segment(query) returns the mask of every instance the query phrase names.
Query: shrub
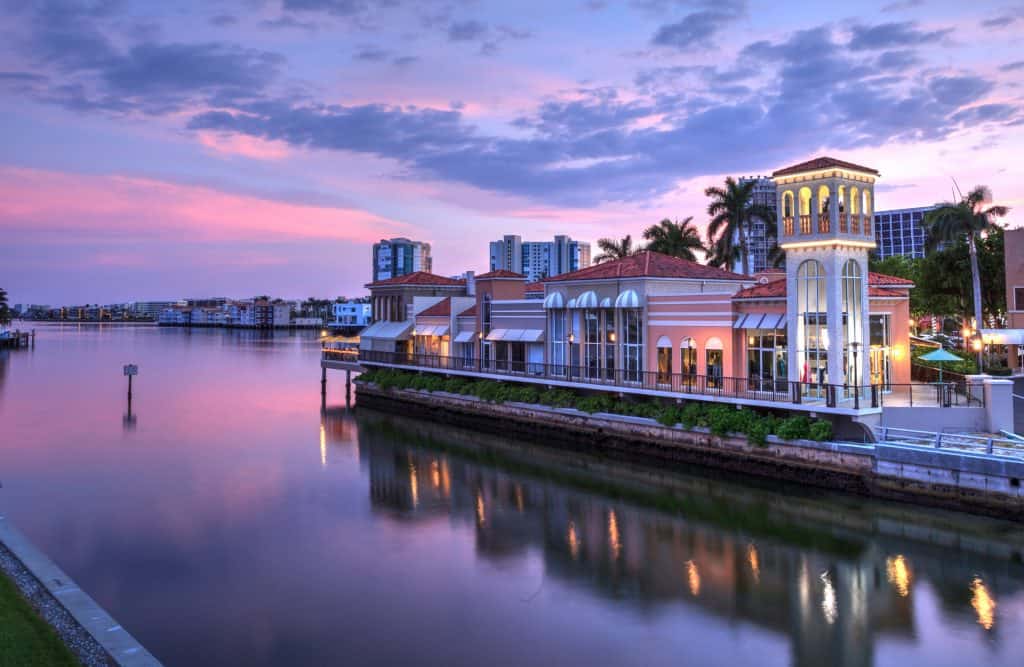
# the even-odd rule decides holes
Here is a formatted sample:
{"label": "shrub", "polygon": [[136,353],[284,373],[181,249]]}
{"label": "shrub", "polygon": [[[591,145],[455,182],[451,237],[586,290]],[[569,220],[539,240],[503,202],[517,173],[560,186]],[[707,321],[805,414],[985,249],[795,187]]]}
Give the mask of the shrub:
{"label": "shrub", "polygon": [[824,420],[817,420],[809,426],[809,439],[820,442],[831,439],[832,435],[832,426],[831,422]]}
{"label": "shrub", "polygon": [[663,409],[660,404],[652,401],[642,401],[631,404],[631,413],[635,416],[654,419],[659,417]]}
{"label": "shrub", "polygon": [[786,419],[777,425],[776,433],[780,439],[787,440],[805,439],[809,436],[810,426],[808,419],[802,416],[794,416]]}
{"label": "shrub", "polygon": [[707,421],[712,433],[719,436],[723,436],[734,429],[736,409],[732,406],[717,404],[711,406],[707,411]]}
{"label": "shrub", "polygon": [[680,416],[680,423],[686,428],[690,429],[698,425],[704,417],[704,404],[697,402],[690,402],[685,405],[682,410]]}
{"label": "shrub", "polygon": [[681,421],[681,410],[674,406],[665,406],[657,418],[658,422],[663,425],[669,427],[673,427]]}
{"label": "shrub", "polygon": [[535,387],[529,386],[515,386],[509,388],[506,400],[515,402],[536,404],[538,401],[539,393]]}
{"label": "shrub", "polygon": [[580,410],[588,413],[605,412],[610,412],[614,405],[612,399],[606,395],[602,394],[583,397],[576,400],[575,407]]}
{"label": "shrub", "polygon": [[754,421],[747,432],[747,435],[750,442],[757,446],[764,447],[767,443],[767,437],[771,432],[772,420],[770,417],[766,419],[759,419]]}
{"label": "shrub", "polygon": [[539,402],[544,405],[558,408],[571,407],[575,402],[575,395],[571,392],[564,389],[556,388],[550,388],[541,393],[538,398]]}

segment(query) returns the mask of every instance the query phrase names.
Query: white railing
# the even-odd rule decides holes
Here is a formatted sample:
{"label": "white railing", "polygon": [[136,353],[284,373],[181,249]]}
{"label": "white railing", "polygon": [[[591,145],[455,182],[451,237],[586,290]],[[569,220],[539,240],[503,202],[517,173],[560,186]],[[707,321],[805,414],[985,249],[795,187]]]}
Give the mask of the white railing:
{"label": "white railing", "polygon": [[1024,444],[1021,440],[995,436],[954,433],[933,432],[911,429],[888,427],[877,428],[878,439],[883,443],[902,444],[939,449],[945,449],[1018,458],[1024,458]]}

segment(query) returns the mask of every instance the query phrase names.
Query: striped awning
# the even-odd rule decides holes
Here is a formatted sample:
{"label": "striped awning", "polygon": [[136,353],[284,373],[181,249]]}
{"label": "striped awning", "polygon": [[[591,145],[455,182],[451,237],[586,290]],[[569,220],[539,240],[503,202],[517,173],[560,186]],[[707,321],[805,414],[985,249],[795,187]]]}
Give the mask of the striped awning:
{"label": "striped awning", "polygon": [[785,328],[785,324],[786,318],[785,314],[771,313],[749,313],[739,316],[734,324],[734,329],[776,329]]}
{"label": "striped awning", "polygon": [[360,340],[365,339],[392,340],[407,340],[413,329],[413,321],[407,321],[394,322],[390,321],[381,321],[372,324],[360,332]]}
{"label": "striped awning", "polygon": [[458,343],[469,343],[474,341],[477,335],[475,331],[460,331],[456,336],[453,342]]}
{"label": "striped awning", "polygon": [[559,292],[552,292],[545,297],[544,304],[544,309],[560,309],[565,307],[565,302],[564,295]]}
{"label": "striped awning", "polygon": [[591,290],[584,292],[577,297],[576,296],[574,307],[580,309],[594,309],[598,307],[598,298],[595,292]]}
{"label": "striped awning", "polygon": [[615,307],[623,309],[634,308],[641,308],[641,301],[638,293],[634,290],[625,290],[619,294],[615,302]]}
{"label": "striped awning", "polygon": [[423,325],[415,327],[414,335],[419,336],[439,337],[448,335],[450,329],[449,325]]}
{"label": "striped awning", "polygon": [[543,330],[535,329],[495,329],[486,336],[486,340],[490,341],[511,342],[520,342],[533,343],[543,341]]}

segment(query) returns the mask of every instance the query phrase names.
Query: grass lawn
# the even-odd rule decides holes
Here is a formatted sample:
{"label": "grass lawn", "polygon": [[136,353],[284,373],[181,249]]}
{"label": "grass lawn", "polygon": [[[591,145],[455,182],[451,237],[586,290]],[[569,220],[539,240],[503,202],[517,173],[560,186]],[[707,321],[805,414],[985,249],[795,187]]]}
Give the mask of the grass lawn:
{"label": "grass lawn", "polygon": [[80,664],[64,645],[50,626],[42,620],[21,596],[16,588],[6,575],[0,572],[0,667],[23,667]]}

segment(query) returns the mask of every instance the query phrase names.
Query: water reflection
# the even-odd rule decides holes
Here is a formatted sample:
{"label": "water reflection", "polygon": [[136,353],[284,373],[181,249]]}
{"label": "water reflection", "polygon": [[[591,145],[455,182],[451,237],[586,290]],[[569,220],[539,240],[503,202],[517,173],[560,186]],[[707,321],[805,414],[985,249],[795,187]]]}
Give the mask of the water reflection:
{"label": "water reflection", "polygon": [[[486,559],[521,557],[535,549],[543,554],[546,574],[584,586],[597,595],[613,598],[641,609],[675,603],[698,604],[706,613],[746,621],[789,637],[793,665],[872,665],[878,640],[887,637],[914,640],[917,634],[912,592],[922,577],[938,590],[945,614],[966,626],[977,621],[986,631],[994,627],[996,604],[990,583],[970,573],[981,565],[1005,596],[1024,589],[1024,567],[997,555],[1003,536],[950,560],[948,515],[922,515],[897,505],[888,516],[875,516],[854,506],[836,506],[814,497],[787,497],[784,504],[771,494],[740,486],[679,476],[671,498],[647,498],[563,465],[567,459],[524,445],[519,451],[504,442],[498,455],[488,450],[489,438],[417,423],[416,442],[437,444],[438,448],[402,446],[412,435],[394,426],[403,420],[366,413],[359,418],[359,455],[369,465],[370,493],[374,506],[415,522],[443,514],[475,524],[478,556]],[[430,471],[451,468],[451,489],[440,484]],[[969,605],[956,591],[970,582]],[[708,496],[712,490],[730,502]],[[652,508],[669,504],[671,512]],[[771,506],[768,516],[757,511]],[[589,490],[606,488],[608,495]]]}

